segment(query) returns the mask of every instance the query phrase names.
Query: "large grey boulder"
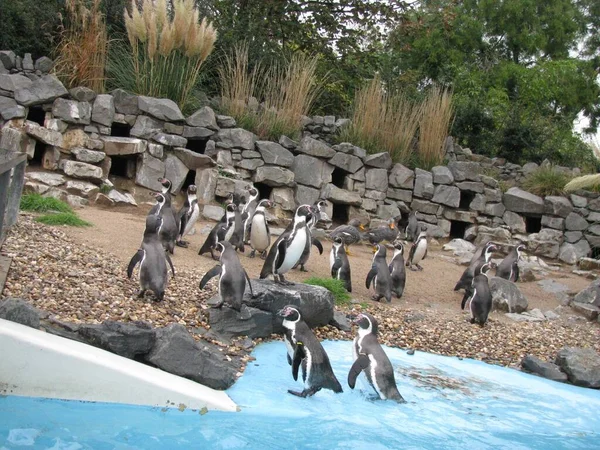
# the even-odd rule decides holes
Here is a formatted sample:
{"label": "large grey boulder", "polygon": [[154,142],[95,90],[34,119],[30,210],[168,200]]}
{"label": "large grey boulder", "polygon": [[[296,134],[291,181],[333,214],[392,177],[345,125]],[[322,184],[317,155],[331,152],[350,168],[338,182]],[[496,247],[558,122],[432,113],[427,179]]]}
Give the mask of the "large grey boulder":
{"label": "large grey boulder", "polygon": [[203,189],[198,189],[198,202],[205,205],[215,200],[215,192],[218,176],[218,170],[213,168],[197,170],[194,184]]}
{"label": "large grey boulder", "polygon": [[187,378],[215,389],[224,390],[231,386],[235,381],[238,368],[237,363],[228,361],[225,354],[215,345],[204,341],[196,342],[182,324],[172,324],[164,328],[156,330],[156,342],[151,352],[147,355],[146,360],[153,365],[167,372]]}
{"label": "large grey boulder", "polygon": [[239,148],[245,150],[254,150],[254,146],[257,138],[254,134],[241,128],[233,128],[229,129],[220,129],[214,138],[216,142],[219,142],[231,148]]}
{"label": "large grey boulder", "polygon": [[560,367],[562,371],[566,373],[570,382],[578,386],[600,389],[600,355],[592,349],[586,348],[565,347],[558,352],[555,363]]}
{"label": "large grey boulder", "polygon": [[582,231],[587,229],[589,224],[586,219],[585,219],[575,212],[570,212],[567,216],[565,220],[565,229],[569,231]]}
{"label": "large grey boulder", "polygon": [[216,131],[220,130],[217,124],[215,113],[209,106],[204,106],[197,111],[186,119],[187,126],[196,127],[203,127]]}
{"label": "large grey boulder", "polygon": [[14,52],[9,50],[2,50],[4,51],[0,51],[0,65],[2,65],[5,69],[10,70],[16,68],[16,56]]}
{"label": "large grey boulder", "polygon": [[142,111],[160,120],[167,121],[183,121],[184,117],[176,103],[169,99],[160,99],[143,96],[138,96],[138,108]]}
{"label": "large grey boulder", "polygon": [[362,166],[363,168],[363,163],[361,159],[353,155],[341,152],[337,152],[328,162],[332,165],[350,173],[356,173]]}
{"label": "large grey boulder", "polygon": [[61,174],[57,173],[43,172],[29,172],[26,174],[26,178],[41,182],[49,186],[53,186],[54,187],[62,185],[66,182],[66,178]]}
{"label": "large grey boulder", "polygon": [[130,137],[136,137],[146,139],[151,139],[155,135],[163,130],[164,126],[164,123],[153,118],[148,116],[142,115],[138,115],[132,128],[130,131]]}
{"label": "large grey boulder", "polygon": [[297,183],[321,189],[327,183],[331,182],[331,177],[334,167],[322,160],[305,154],[295,156],[291,170],[295,175],[295,180]]}
{"label": "large grey boulder", "polygon": [[270,312],[273,316],[273,333],[283,333],[282,318],[276,315],[285,305],[293,305],[299,308],[303,316],[304,321],[312,328],[326,325],[333,319],[334,301],[332,293],[325,288],[298,283],[289,287],[283,286],[269,280],[252,280],[252,285],[255,297],[251,297],[249,290],[246,291],[243,301],[248,306]]}
{"label": "large grey boulder", "polygon": [[482,245],[490,241],[501,243],[511,243],[511,235],[509,231],[505,228],[501,227],[489,227],[481,225],[477,229],[477,235],[474,242],[476,246]]}
{"label": "large grey boulder", "polygon": [[67,90],[59,80],[54,75],[46,75],[34,81],[30,86],[16,90],[14,96],[15,100],[20,104],[27,107],[52,102],[58,97],[62,97],[68,94]]}
{"label": "large grey boulder", "polygon": [[286,211],[295,211],[296,205],[294,198],[294,192],[292,188],[286,187],[275,187],[272,191],[269,200],[270,200],[282,209]]}
{"label": "large grey boulder", "polygon": [[134,95],[128,93],[122,89],[117,89],[113,91],[112,90],[111,94],[114,100],[115,109],[117,113],[128,115],[137,115],[141,112],[138,106],[138,96]]}
{"label": "large grey boulder", "polygon": [[554,381],[565,382],[568,380],[567,374],[561,371],[559,366],[550,362],[546,362],[532,355],[528,355],[522,360],[521,365],[523,370]]}
{"label": "large grey boulder", "polygon": [[331,183],[326,185],[321,194],[322,198],[329,200],[336,204],[344,204],[356,206],[360,206],[362,204],[363,200],[360,195],[356,192],[352,192],[344,189],[341,189]]}
{"label": "large grey boulder", "polygon": [[416,197],[428,199],[432,199],[434,194],[434,189],[432,173],[418,168],[415,171],[415,179],[413,195]]}
{"label": "large grey boulder", "polygon": [[388,187],[387,193],[387,197],[390,199],[399,200],[405,203],[410,203],[412,200],[412,190],[404,189],[397,189]]}
{"label": "large grey boulder", "polygon": [[79,86],[71,89],[69,89],[69,93],[72,98],[77,101],[81,102],[85,102],[92,103],[96,97],[97,94],[91,89],[83,86]]}
{"label": "large grey boulder", "polygon": [[185,181],[188,174],[189,170],[186,166],[178,157],[171,153],[169,153],[165,160],[165,177],[169,179],[172,183],[171,192],[175,194],[180,191]]}
{"label": "large grey boulder", "polygon": [[473,211],[484,212],[486,207],[486,199],[484,195],[482,194],[475,194],[474,198],[473,199],[469,205],[469,209]]}
{"label": "large grey boulder", "polygon": [[561,246],[559,250],[559,259],[564,262],[568,264],[575,264],[582,258],[588,256],[591,250],[590,246],[584,238],[575,244],[565,242]]}
{"label": "large grey boulder", "polygon": [[442,204],[451,207],[458,208],[460,201],[460,191],[458,187],[452,186],[443,185],[439,185],[435,187],[434,196],[433,194],[432,202]]}
{"label": "large grey boulder", "polygon": [[223,197],[227,197],[235,192],[245,192],[250,185],[249,181],[243,181],[221,176],[218,176],[216,183],[216,187],[214,191],[216,196]]}
{"label": "large grey boulder", "polygon": [[159,132],[153,136],[153,140],[158,143],[170,147],[185,147],[187,144],[187,139],[181,136]]}
{"label": "large grey boulder", "polygon": [[242,159],[235,162],[234,166],[251,172],[255,171],[258,167],[266,165],[265,164],[263,160],[259,158],[253,159],[247,159],[243,157],[242,158]]}
{"label": "large grey boulder", "polygon": [[527,310],[528,306],[528,301],[515,284],[502,278],[496,277],[491,277],[489,281],[490,290],[492,295],[493,309],[511,313],[521,313]]}
{"label": "large grey boulder", "polygon": [[367,166],[373,167],[377,168],[388,169],[392,166],[392,159],[388,152],[383,152],[369,155],[365,158],[364,163]]}
{"label": "large grey boulder", "polygon": [[7,298],[0,302],[0,318],[31,327],[37,329],[40,327],[40,311],[22,299],[14,298]]}
{"label": "large grey boulder", "polygon": [[4,126],[6,127],[0,129],[0,149],[5,151],[20,152],[27,154],[28,159],[32,159],[34,157],[35,153],[36,140],[20,130]]}
{"label": "large grey boulder", "polygon": [[426,214],[432,215],[436,215],[441,207],[437,204],[424,200],[415,198],[410,205],[411,210],[417,211]]}
{"label": "large grey boulder", "polygon": [[400,212],[399,208],[395,205],[384,205],[386,204],[377,206],[376,215],[377,218],[383,220],[387,220],[398,217],[400,216]]}
{"label": "large grey boulder", "polygon": [[94,164],[101,162],[106,156],[105,152],[95,150],[91,150],[79,147],[71,149],[71,154],[75,156],[76,160],[79,161]]}
{"label": "large grey boulder", "polygon": [[512,187],[503,195],[503,202],[507,210],[513,212],[531,214],[543,214],[545,209],[544,200],[540,197],[516,187]]}
{"label": "large grey boulder", "polygon": [[565,220],[564,218],[545,215],[543,217],[542,215],[541,223],[542,227],[554,229],[559,230],[563,230],[564,228]]}
{"label": "large grey boulder", "polygon": [[526,233],[526,224],[524,218],[518,214],[514,212],[510,211],[505,211],[502,217],[503,220],[513,233]]}
{"label": "large grey boulder", "polygon": [[115,155],[117,156],[139,154],[144,152],[146,148],[146,141],[136,138],[109,136],[102,136],[101,139],[104,143],[104,151],[106,155],[111,156]]}
{"label": "large grey boulder", "polygon": [[177,147],[172,150],[173,154],[179,158],[184,164],[188,169],[193,170],[203,169],[216,166],[216,162],[211,158],[205,154],[197,153],[185,148],[181,148]]}
{"label": "large grey boulder", "polygon": [[454,182],[454,178],[450,169],[446,166],[436,166],[432,168],[433,184],[451,184]]}
{"label": "large grey boulder", "polygon": [[412,190],[414,185],[415,175],[414,171],[406,167],[401,164],[395,164],[390,172],[389,177],[389,184],[392,186],[397,188],[410,189]]}
{"label": "large grey boulder", "polygon": [[65,185],[65,189],[66,189],[68,193],[75,194],[82,197],[87,198],[91,198],[96,195],[100,191],[97,185],[85,181],[75,180],[68,180]]}
{"label": "large grey boulder", "polygon": [[388,178],[386,169],[370,168],[367,169],[365,174],[366,178],[366,189],[374,190],[385,193],[388,188]]}
{"label": "large grey boulder", "polygon": [[[51,130],[41,126],[34,122],[29,121],[25,121],[24,129],[27,134],[35,139],[44,143],[48,145],[59,147],[63,147],[63,136],[60,132]],[[7,128],[6,128],[2,130],[3,134]]]}
{"label": "large grey boulder", "polygon": [[538,233],[531,234],[527,243],[527,251],[530,253],[554,259],[558,258],[560,246],[563,238],[562,232],[555,230],[544,228]]}
{"label": "large grey boulder", "polygon": [[501,203],[486,203],[485,206],[484,213],[487,215],[498,217],[502,217],[506,210],[503,204]]}
{"label": "large grey boulder", "polygon": [[297,205],[301,205],[306,204],[312,205],[318,201],[320,197],[320,191],[317,189],[302,185],[298,184],[295,191],[295,201]]}
{"label": "large grey boulder", "polygon": [[256,182],[261,182],[273,187],[282,186],[294,187],[294,182],[295,174],[294,172],[284,168],[275,166],[261,166],[256,169],[253,181]]}
{"label": "large grey boulder", "polygon": [[367,156],[367,151],[350,143],[341,143],[332,147],[334,150],[352,155],[358,157],[363,161]]}
{"label": "large grey boulder", "polygon": [[104,94],[99,94],[94,101],[92,111],[92,122],[99,123],[108,127],[111,126],[114,120],[115,112],[115,108],[114,99],[112,95]]}
{"label": "large grey boulder", "polygon": [[95,181],[103,181],[103,173],[101,168],[87,163],[67,160],[68,161],[64,161],[63,170],[66,175],[76,178],[89,179]]}
{"label": "large grey boulder", "polygon": [[573,206],[567,198],[558,196],[548,196],[544,198],[545,210],[545,214],[557,216],[565,218],[573,211]]}
{"label": "large grey boulder", "polygon": [[269,337],[273,332],[273,314],[267,311],[242,305],[239,312],[226,306],[219,308],[211,308],[209,311],[209,322],[211,326],[211,330],[224,337],[229,338],[239,336],[247,336],[250,338],[264,338]]}
{"label": "large grey boulder", "polygon": [[596,306],[600,307],[600,278],[594,281],[584,289],[582,290],[574,297],[573,302],[580,303],[587,303]]}
{"label": "large grey boulder", "polygon": [[281,145],[277,143],[269,141],[256,141],[256,147],[265,163],[285,167],[291,167],[294,161],[294,155],[288,150]]}
{"label": "large grey boulder", "polygon": [[215,131],[205,127],[193,127],[185,125],[183,128],[182,136],[187,139],[194,140],[203,140],[208,138],[214,135]]}
{"label": "large grey boulder", "polygon": [[107,320],[100,325],[86,324],[79,325],[78,334],[89,344],[95,346],[127,358],[133,359],[141,355],[145,355],[151,351],[155,343],[155,331],[150,324],[142,322],[124,323]]}
{"label": "large grey boulder", "polygon": [[26,115],[26,108],[20,105],[18,105],[14,99],[6,97],[0,97],[0,116],[5,120],[9,120],[19,118],[24,118]]}
{"label": "large grey boulder", "polygon": [[138,158],[137,163],[135,179],[135,183],[139,185],[155,191],[162,191],[162,186],[158,179],[165,176],[165,163],[159,159],[152,156],[148,153],[144,153]]}
{"label": "large grey boulder", "polygon": [[477,181],[479,180],[479,175],[482,170],[482,166],[476,162],[466,161],[452,161],[448,163],[448,168],[451,172],[454,178],[454,181],[459,182],[466,180]]}
{"label": "large grey boulder", "polygon": [[329,159],[333,157],[336,152],[324,142],[317,140],[307,136],[303,138],[296,149],[297,152],[306,154],[311,156]]}
{"label": "large grey boulder", "polygon": [[0,74],[0,92],[5,91],[8,95],[13,96],[14,92],[20,89],[26,89],[30,87],[33,82],[28,78],[22,75],[18,74]]}
{"label": "large grey boulder", "polygon": [[481,194],[482,193],[484,192],[485,186],[483,183],[474,181],[462,181],[464,182],[459,182],[455,183],[455,186],[459,188],[462,191],[467,191]]}
{"label": "large grey boulder", "polygon": [[54,63],[51,59],[45,56],[42,56],[35,61],[35,63],[34,67],[36,71],[39,71],[45,74],[50,72],[50,71],[53,67]]}

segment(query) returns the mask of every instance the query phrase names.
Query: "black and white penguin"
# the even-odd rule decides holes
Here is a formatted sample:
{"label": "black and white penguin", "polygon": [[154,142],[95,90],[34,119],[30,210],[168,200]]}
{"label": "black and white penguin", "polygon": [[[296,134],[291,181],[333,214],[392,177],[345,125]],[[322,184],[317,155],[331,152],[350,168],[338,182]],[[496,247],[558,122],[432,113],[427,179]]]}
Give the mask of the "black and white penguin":
{"label": "black and white penguin", "polygon": [[385,240],[391,243],[395,240],[398,235],[398,231],[395,217],[388,220],[387,225],[380,226],[369,230],[365,233],[365,236],[372,245],[378,244]]}
{"label": "black and white penguin", "polygon": [[361,231],[364,231],[364,226],[362,225],[360,220],[355,218],[351,220],[345,225],[341,225],[334,229],[329,235],[330,239],[335,240],[336,237],[341,237],[345,245],[347,250],[350,245],[360,242],[362,238]]}
{"label": "black and white penguin", "polygon": [[473,285],[472,280],[479,275],[485,270],[486,272],[492,269],[496,269],[497,267],[495,263],[490,261],[491,262],[484,262],[480,265],[476,266],[473,273],[473,277],[469,286],[465,287],[465,291],[461,303],[461,309],[464,309],[467,302],[472,296],[473,292]]}
{"label": "black and white penguin", "polygon": [[284,275],[299,261],[302,254],[309,239],[309,234],[307,226],[307,221],[314,212],[310,205],[301,205],[296,210],[292,224],[281,234],[277,240],[271,247],[260,274],[260,279],[266,278],[270,275],[273,275],[275,281],[284,284],[291,285],[291,282],[285,280]]}
{"label": "black and white penguin", "polygon": [[265,213],[265,209],[273,206],[269,200],[263,199],[258,204],[253,214],[249,237],[252,250],[249,256],[250,258],[254,258],[257,250],[261,254],[261,258],[265,259],[267,255],[267,249],[269,248],[271,239],[269,228]]}
{"label": "black and white penguin", "polygon": [[162,219],[162,224],[159,231],[159,236],[165,250],[172,254],[174,253],[175,243],[179,231],[175,214],[171,207],[170,194],[152,193],[151,194],[157,202],[156,206],[156,213],[153,215],[159,215]]}
{"label": "black and white penguin", "polygon": [[502,278],[506,279],[513,282],[517,282],[519,279],[519,271],[518,262],[521,256],[521,254],[526,248],[524,244],[517,244],[511,251],[502,261],[497,267],[496,272],[496,276]]}
{"label": "black and white penguin", "polygon": [[372,282],[376,293],[371,297],[375,301],[380,301],[381,298],[385,298],[389,304],[391,301],[391,277],[386,258],[387,251],[385,246],[381,244],[377,244],[375,253],[373,259],[372,267],[367,276],[366,281],[366,288],[369,289]]}
{"label": "black and white penguin", "polygon": [[406,275],[404,257],[404,245],[398,240],[394,242],[394,254],[391,262],[389,266],[389,270],[391,275],[391,291],[397,298],[401,298],[405,287],[406,279]]}
{"label": "black and white penguin", "polygon": [[427,238],[427,230],[423,226],[419,235],[412,245],[406,262],[406,266],[411,270],[423,270],[419,263],[426,258],[428,245]]}
{"label": "black and white penguin", "polygon": [[363,370],[368,381],[382,400],[393,400],[399,403],[405,403],[404,399],[398,390],[396,383],[392,364],[378,341],[378,322],[371,314],[365,313],[360,313],[353,322],[359,325],[358,332],[353,343],[353,348],[354,362],[348,374],[348,384],[351,389],[354,389],[357,377]]}
{"label": "black and white penguin", "polygon": [[159,301],[163,300],[167,282],[167,262],[171,268],[173,277],[175,276],[174,268],[169,256],[162,244],[159,235],[159,231],[162,225],[163,219],[157,215],[148,215],[146,218],[146,225],[141,246],[131,259],[128,266],[127,273],[129,279],[131,279],[135,265],[140,264],[139,274],[140,290],[137,297],[142,298],[147,290],[151,290]]}
{"label": "black and white penguin", "polygon": [[239,251],[243,253],[244,251],[244,223],[241,212],[242,206],[237,204],[234,213],[234,224],[232,228],[228,231],[226,240],[231,243],[235,250]]}
{"label": "black and white penguin", "polygon": [[415,211],[410,211],[408,218],[408,223],[405,229],[405,239],[411,242],[415,242],[419,236],[422,230],[421,225],[418,221]]}
{"label": "black and white penguin", "polygon": [[469,309],[471,316],[470,323],[478,323],[482,328],[487,321],[489,313],[492,308],[492,296],[489,286],[488,273],[491,268],[491,263],[485,263],[481,269],[481,273],[474,277],[471,283],[472,292],[469,298]]}
{"label": "black and white penguin", "polygon": [[[171,194],[170,192],[172,185],[171,181],[168,179],[163,177],[159,177],[158,180],[162,187],[161,190],[162,195],[169,196],[170,199]],[[156,214],[159,207],[158,203],[151,208],[151,209],[148,214]]]}
{"label": "black and white penguin", "polygon": [[461,289],[467,289],[471,286],[471,282],[477,271],[479,273],[483,264],[488,263],[490,260],[492,253],[498,248],[491,242],[487,242],[483,247],[480,256],[476,259],[471,261],[470,265],[466,268],[454,288],[454,291],[457,291]]}
{"label": "black and white penguin", "polygon": [[217,249],[217,243],[225,240],[228,230],[232,229],[234,225],[235,211],[236,205],[229,203],[225,209],[225,213],[219,222],[212,229],[198,253],[200,255],[209,251],[211,252],[211,257],[216,260],[218,259],[213,252]]}
{"label": "black and white penguin", "polygon": [[187,196],[184,204],[177,214],[179,225],[179,233],[177,238],[176,245],[187,248],[189,242],[183,241],[183,237],[189,233],[192,229],[199,217],[200,211],[197,199],[197,189],[195,185],[190,185],[187,189]]}
{"label": "black and white penguin", "polygon": [[351,275],[351,270],[344,243],[342,238],[339,236],[334,239],[330,254],[330,264],[331,276],[332,278],[342,280],[344,283],[345,288],[348,292],[352,292]]}
{"label": "black and white penguin", "polygon": [[240,311],[247,281],[250,288],[251,295],[253,296],[252,287],[248,274],[242,266],[235,250],[229,242],[224,241],[216,244],[218,249],[221,253],[220,258],[220,265],[216,265],[205,274],[200,282],[199,286],[202,291],[209,280],[220,274],[219,283],[219,293],[222,301],[215,307],[220,307],[225,303],[235,310]]}
{"label": "black and white penguin", "polygon": [[311,248],[313,245],[319,250],[319,254],[322,255],[323,249],[321,242],[317,239],[313,237],[313,230],[320,218],[323,211],[326,206],[326,201],[319,201],[312,206],[312,208],[315,213],[310,215],[309,219],[307,221],[307,227],[309,234],[309,239],[307,243],[300,259],[294,268],[300,266],[300,271],[306,272],[305,265],[307,263],[311,253]]}
{"label": "black and white penguin", "polygon": [[288,305],[278,312],[278,315],[284,318],[283,325],[286,330],[284,338],[288,349],[288,362],[291,362],[293,379],[297,381],[299,368],[302,367],[302,377],[304,384],[304,389],[300,392],[288,390],[289,393],[300,397],[310,397],[322,389],[329,389],[337,393],[343,392],[342,388],[333,371],[327,354],[319,341],[304,321],[298,308],[292,305]]}
{"label": "black and white penguin", "polygon": [[242,219],[244,222],[244,234],[243,238],[245,244],[249,243],[253,216],[259,203],[259,191],[253,186],[248,186],[247,188],[249,195],[248,201],[245,204],[242,210]]}

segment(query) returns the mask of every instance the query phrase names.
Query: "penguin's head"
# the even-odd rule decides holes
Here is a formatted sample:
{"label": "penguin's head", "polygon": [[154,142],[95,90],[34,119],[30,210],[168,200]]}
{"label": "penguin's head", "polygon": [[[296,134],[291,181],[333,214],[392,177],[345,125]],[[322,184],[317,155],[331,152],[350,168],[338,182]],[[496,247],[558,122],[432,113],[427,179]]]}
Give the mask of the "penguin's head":
{"label": "penguin's head", "polygon": [[300,320],[301,320],[301,314],[297,307],[293,305],[288,305],[283,308],[277,312],[277,315],[282,317],[286,320],[292,322],[296,322]]}
{"label": "penguin's head", "polygon": [[497,264],[493,262],[490,262],[483,264],[481,268],[481,273],[489,277],[488,273],[490,270],[491,269],[495,269],[497,268]]}
{"label": "penguin's head", "polygon": [[226,207],[226,213],[234,214],[237,209],[237,206],[233,203],[228,203]]}
{"label": "penguin's head", "polygon": [[162,224],[162,217],[158,215],[152,214],[151,214],[146,217],[146,224],[145,233],[157,233],[160,228]]}
{"label": "penguin's head", "polygon": [[252,197],[258,196],[259,195],[259,191],[253,186],[246,186],[246,188],[245,188],[249,193]]}
{"label": "penguin's head", "polygon": [[197,189],[196,185],[192,185],[194,184],[190,185],[189,185],[187,189],[187,193],[191,195],[194,194],[196,194],[197,190]]}
{"label": "penguin's head", "polygon": [[231,244],[232,243],[230,243],[226,241],[220,241],[215,245],[216,250],[220,252],[222,257],[226,249],[231,248],[233,248]]}
{"label": "penguin's head", "polygon": [[264,199],[259,202],[258,207],[269,208],[273,207],[272,206],[272,203],[268,200],[266,199]]}
{"label": "penguin's head", "polygon": [[164,177],[160,177],[162,178],[158,178],[158,180],[161,184],[163,187],[163,191],[165,192],[171,189],[172,185],[171,181],[168,179]]}
{"label": "penguin's head", "polygon": [[343,244],[343,240],[340,236],[336,236],[333,241],[333,242],[335,242],[333,243],[338,245]]}
{"label": "penguin's head", "polygon": [[387,251],[385,245],[380,244],[376,244],[374,247],[374,251],[375,257],[381,257],[385,258],[387,254]]}
{"label": "penguin's head", "polygon": [[399,240],[395,240],[393,244],[394,248],[400,252],[400,254],[403,254],[404,250],[404,246],[402,242]]}
{"label": "penguin's head", "polygon": [[295,215],[295,221],[302,220],[302,219],[306,220],[309,215],[313,214],[313,208],[309,205],[302,205],[297,208]]}
{"label": "penguin's head", "polygon": [[497,251],[497,246],[491,242],[488,242],[485,247],[484,253],[486,258],[486,259],[490,257],[493,252]]}
{"label": "penguin's head", "polygon": [[516,246],[517,258],[518,260],[521,256],[522,252],[523,252],[526,250],[526,246],[523,244],[519,244]]}
{"label": "penguin's head", "polygon": [[318,211],[319,212],[323,211],[326,207],[327,205],[326,201],[322,200],[321,200],[316,203],[316,207]]}
{"label": "penguin's head", "polygon": [[149,194],[153,197],[154,197],[158,204],[162,204],[165,202],[165,198],[163,194],[154,192],[153,192]]}
{"label": "penguin's head", "polygon": [[361,313],[352,321],[359,326],[359,334],[373,334],[378,335],[378,323],[374,316],[368,313]]}

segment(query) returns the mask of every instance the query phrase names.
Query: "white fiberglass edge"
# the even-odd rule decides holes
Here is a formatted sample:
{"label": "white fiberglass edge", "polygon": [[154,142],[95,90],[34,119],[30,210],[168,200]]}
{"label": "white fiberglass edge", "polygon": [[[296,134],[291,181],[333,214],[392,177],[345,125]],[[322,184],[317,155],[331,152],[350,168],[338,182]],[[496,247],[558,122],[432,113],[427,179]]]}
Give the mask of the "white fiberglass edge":
{"label": "white fiberglass edge", "polygon": [[0,394],[141,405],[182,408],[236,411],[237,407],[225,392],[215,390],[189,380],[85,344],[57,336],[19,324],[0,319]]}

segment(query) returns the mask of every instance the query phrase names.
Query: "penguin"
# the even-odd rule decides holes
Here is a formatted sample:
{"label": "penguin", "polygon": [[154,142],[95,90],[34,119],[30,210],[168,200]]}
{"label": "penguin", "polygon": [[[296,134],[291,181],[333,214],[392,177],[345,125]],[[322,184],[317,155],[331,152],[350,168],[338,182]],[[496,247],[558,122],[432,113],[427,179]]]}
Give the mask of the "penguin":
{"label": "penguin", "polygon": [[248,186],[247,189],[249,193],[249,199],[245,204],[242,210],[242,219],[244,222],[243,243],[248,244],[249,242],[253,216],[259,203],[259,191],[253,186]]}
{"label": "penguin", "polygon": [[358,332],[353,342],[353,348],[354,362],[348,374],[348,384],[351,389],[354,389],[357,377],[363,370],[368,381],[382,400],[393,400],[399,403],[407,403],[398,390],[396,383],[392,364],[378,341],[378,322],[371,314],[365,313],[360,313],[353,322],[358,325]]}
{"label": "penguin", "polygon": [[311,248],[313,245],[319,250],[319,254],[322,255],[323,249],[321,242],[317,239],[312,236],[313,230],[315,226],[320,219],[322,211],[326,206],[326,201],[319,201],[313,205],[313,208],[316,212],[310,216],[310,218],[307,222],[307,228],[309,232],[309,238],[306,245],[301,257],[297,264],[293,268],[300,266],[300,271],[307,272],[304,266],[307,262],[310,256]]}
{"label": "penguin", "polygon": [[466,303],[471,297],[473,293],[473,287],[472,280],[477,276],[483,272],[484,268],[487,272],[490,268],[493,269],[497,269],[497,265],[493,262],[487,262],[483,261],[480,265],[476,265],[474,269],[473,276],[471,280],[471,284],[469,286],[465,287],[465,291],[461,303],[461,309],[465,310],[464,309]]}
{"label": "penguin", "polygon": [[259,251],[261,255],[261,259],[265,259],[267,255],[267,250],[269,247],[271,238],[268,223],[265,214],[265,208],[270,208],[272,205],[269,200],[263,199],[258,204],[252,218],[252,222],[250,226],[250,234],[249,239],[252,250],[249,257],[254,259],[256,251]]}
{"label": "penguin", "polygon": [[251,283],[247,273],[242,266],[235,250],[229,242],[224,241],[216,244],[217,249],[220,251],[220,265],[217,265],[208,271],[201,280],[199,286],[201,290],[205,287],[209,280],[220,274],[219,283],[219,292],[221,299],[220,303],[214,307],[220,308],[225,302],[233,309],[240,311],[247,281],[249,286],[252,297],[254,296]]}
{"label": "penguin", "polygon": [[401,298],[405,287],[406,279],[406,275],[404,257],[404,246],[398,239],[394,243],[394,254],[391,262],[389,266],[389,269],[391,277],[391,291],[397,298]]}
{"label": "penguin", "polygon": [[329,234],[330,239],[334,240],[338,236],[342,238],[346,248],[351,245],[360,242],[361,238],[361,231],[364,231],[364,227],[361,223],[360,220],[355,218],[349,221],[347,225],[340,225]]}
{"label": "penguin", "polygon": [[[172,185],[171,181],[168,179],[163,177],[159,177],[158,180],[162,186],[161,193],[166,196],[171,196],[170,192]],[[153,206],[149,212],[149,214],[156,214],[158,209],[159,209],[159,205],[158,204]]]}
{"label": "penguin", "polygon": [[[422,227],[421,231],[419,235],[412,245],[406,262],[406,266],[410,268],[410,270],[424,270],[418,263],[426,258],[428,245],[426,227]],[[416,265],[416,269],[412,268]]]}
{"label": "penguin", "polygon": [[266,278],[272,274],[276,282],[287,285],[292,285],[294,284],[284,279],[284,275],[299,261],[309,237],[307,225],[307,219],[310,219],[311,214],[315,213],[310,205],[301,205],[296,210],[292,224],[285,230],[271,247],[260,274],[260,279]]}
{"label": "penguin", "polygon": [[[305,398],[313,395],[322,389],[329,389],[336,393],[344,392],[333,371],[327,354],[319,341],[304,321],[298,308],[292,305],[287,305],[276,314],[284,318],[283,325],[286,330],[285,338],[288,349],[288,362],[291,361],[293,378],[297,381],[299,368],[302,367],[302,377],[304,384],[304,389],[300,392],[288,390],[289,394]],[[293,349],[292,356],[289,351]]]}
{"label": "penguin", "polygon": [[231,243],[235,250],[239,251],[244,253],[244,223],[241,212],[242,207],[239,205],[237,205],[234,212],[234,225],[228,231],[226,240]]}
{"label": "penguin", "polygon": [[480,256],[476,259],[471,261],[470,265],[466,268],[454,288],[454,291],[457,291],[461,289],[466,289],[470,287],[471,283],[476,271],[480,271],[483,264],[489,262],[492,253],[497,249],[495,245],[491,242],[487,242],[483,247]]}
{"label": "penguin", "polygon": [[502,278],[506,279],[513,282],[517,282],[519,279],[519,271],[518,262],[521,256],[521,252],[525,250],[526,248],[524,244],[517,244],[511,251],[502,261],[497,267],[496,272],[496,276]]}
{"label": "penguin", "polygon": [[471,316],[470,321],[471,324],[478,323],[482,328],[487,321],[489,313],[492,308],[492,297],[487,273],[491,268],[491,264],[487,263],[481,267],[481,273],[474,277],[471,283],[472,293],[469,299],[469,308]]}
{"label": "penguin", "polygon": [[365,236],[369,241],[373,245],[378,244],[385,240],[389,242],[393,242],[396,238],[398,234],[398,230],[396,224],[396,220],[393,218],[388,220],[388,224],[383,226],[368,230],[365,234]]}
{"label": "penguin", "polygon": [[130,260],[127,271],[128,278],[131,279],[135,267],[139,262],[140,266],[139,272],[140,290],[138,293],[138,298],[142,298],[147,290],[151,290],[159,302],[163,300],[167,282],[167,262],[171,269],[173,277],[175,276],[174,268],[169,256],[163,247],[159,235],[163,220],[159,215],[148,215],[146,218],[146,225],[141,246]]}
{"label": "penguin", "polygon": [[183,237],[189,233],[192,229],[199,217],[200,211],[196,195],[197,189],[195,185],[189,185],[187,191],[187,197],[183,206],[179,211],[177,216],[179,224],[179,233],[175,244],[186,249],[190,243],[183,241]]}
{"label": "penguin", "polygon": [[219,259],[215,256],[214,252],[217,243],[225,240],[227,232],[229,229],[233,228],[234,224],[235,210],[236,206],[233,204],[228,204],[225,209],[225,213],[219,222],[212,229],[198,253],[199,256],[209,251],[211,252],[211,257],[215,260]]}
{"label": "penguin", "polygon": [[405,229],[405,239],[411,242],[415,242],[421,232],[421,225],[418,221],[415,211],[410,211],[408,218],[408,223]]}
{"label": "penguin", "polygon": [[162,224],[159,231],[159,235],[162,243],[165,250],[174,255],[175,242],[179,231],[174,213],[171,207],[171,198],[170,194],[152,193],[150,194],[156,199],[157,203],[155,206],[157,208],[155,215],[162,217]]}
{"label": "penguin", "polygon": [[375,253],[373,259],[372,267],[367,276],[366,281],[366,288],[369,289],[372,281],[376,294],[371,297],[375,301],[380,301],[381,298],[385,298],[389,304],[391,301],[391,277],[388,265],[386,261],[386,247],[381,244],[377,244]]}
{"label": "penguin", "polygon": [[332,278],[342,280],[344,283],[345,288],[348,292],[352,292],[351,275],[351,270],[343,240],[339,235],[334,240],[330,253],[330,264],[331,276]]}

